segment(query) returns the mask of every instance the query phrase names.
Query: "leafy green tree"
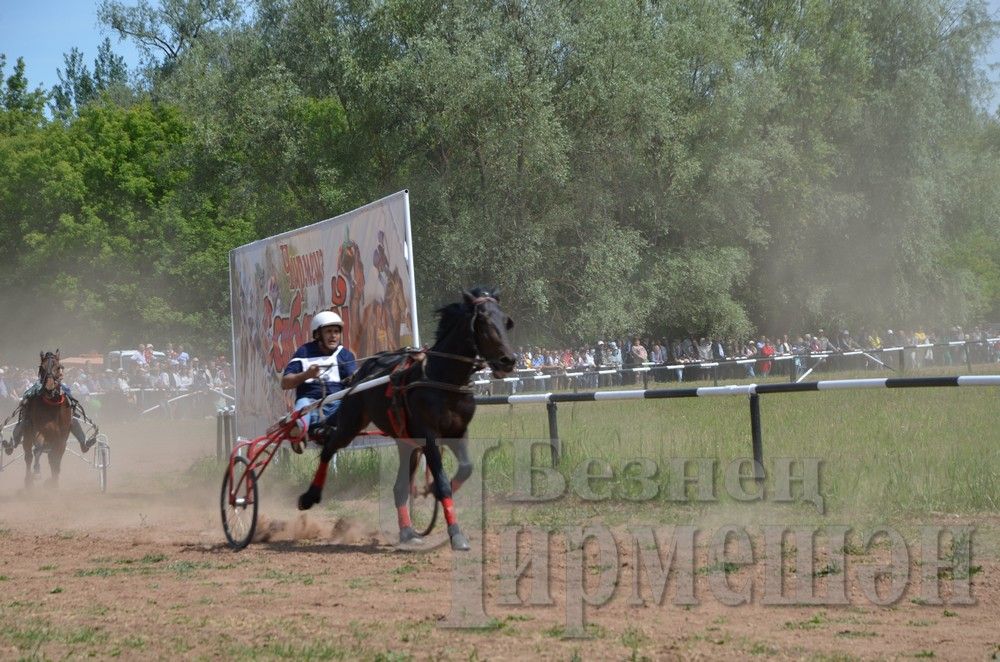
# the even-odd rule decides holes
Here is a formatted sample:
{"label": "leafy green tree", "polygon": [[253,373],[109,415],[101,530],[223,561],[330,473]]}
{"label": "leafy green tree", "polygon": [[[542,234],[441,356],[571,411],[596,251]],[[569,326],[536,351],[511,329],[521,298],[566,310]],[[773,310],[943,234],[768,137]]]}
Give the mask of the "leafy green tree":
{"label": "leafy green tree", "polygon": [[[133,80],[106,40],[89,70],[78,50],[70,50],[52,101],[54,122],[45,119],[45,93],[30,89],[20,61],[0,92],[0,248],[13,256],[0,270],[13,286],[3,302],[34,313],[40,300],[53,317],[70,316],[106,342],[185,340],[223,346],[228,340],[227,252],[238,245],[325,218],[402,188],[410,189],[422,320],[431,322],[430,309],[474,282],[501,286],[522,340],[561,343],[629,333],[748,335],[828,326],[954,324],[1000,314],[1000,239],[997,235],[998,119],[982,112],[986,79],[977,60],[997,31],[983,0],[796,1],[560,2],[257,0],[244,14],[235,0],[103,0],[99,15],[121,37],[133,40],[145,54],[145,68]],[[1,331],[22,333],[38,320],[16,314],[0,321]]]}
{"label": "leafy green tree", "polygon": [[98,48],[98,54],[94,61],[94,71],[92,75],[83,59],[83,54],[76,47],[64,55],[65,71],[57,68],[57,73],[60,83],[52,88],[50,106],[54,116],[67,120],[78,112],[79,108],[96,99],[103,93],[116,93],[127,98],[128,70],[123,57],[114,53],[109,39],[105,38]]}
{"label": "leafy green tree", "polygon": [[46,95],[39,86],[31,90],[25,74],[24,58],[19,57],[10,76],[3,78],[7,55],[0,53],[0,80],[3,84],[0,88],[0,133],[10,134],[22,130],[29,130],[40,125],[44,120],[44,106]]}
{"label": "leafy green tree", "polygon": [[238,20],[242,13],[238,0],[159,0],[157,7],[146,0],[140,0],[134,6],[118,0],[101,0],[98,10],[98,19],[115,31],[123,39],[133,39],[142,54],[150,76],[154,76],[157,71],[169,71],[185,52],[199,41]]}

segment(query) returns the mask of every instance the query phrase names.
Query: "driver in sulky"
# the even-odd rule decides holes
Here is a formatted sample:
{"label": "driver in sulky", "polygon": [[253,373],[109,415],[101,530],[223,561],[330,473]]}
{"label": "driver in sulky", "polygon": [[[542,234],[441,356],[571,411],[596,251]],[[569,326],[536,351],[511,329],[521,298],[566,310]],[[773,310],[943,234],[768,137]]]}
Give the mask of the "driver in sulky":
{"label": "driver in sulky", "polygon": [[[298,348],[283,371],[280,384],[283,390],[295,389],[295,401],[293,409],[297,411],[329,395],[345,388],[344,382],[357,370],[355,354],[342,345],[343,320],[336,312],[322,311],[313,317],[310,326],[312,340]],[[337,400],[323,406],[322,414],[317,407],[298,421],[298,428],[292,431],[291,445],[294,452],[301,453],[307,434],[312,430],[313,438],[317,437],[324,427],[333,428],[336,424],[336,417],[341,401]]]}

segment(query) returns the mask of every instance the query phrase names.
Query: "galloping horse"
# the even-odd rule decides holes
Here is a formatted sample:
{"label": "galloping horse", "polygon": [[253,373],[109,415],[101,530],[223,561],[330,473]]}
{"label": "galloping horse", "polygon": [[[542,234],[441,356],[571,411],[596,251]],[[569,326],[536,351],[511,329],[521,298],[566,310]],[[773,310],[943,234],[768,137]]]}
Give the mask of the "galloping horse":
{"label": "galloping horse", "polygon": [[21,441],[26,465],[25,486],[30,488],[33,481],[32,460],[37,465],[35,455],[46,451],[52,475],[48,482],[51,485],[57,485],[61,464],[72,423],[72,407],[70,399],[63,391],[61,386],[62,370],[58,349],[56,352],[40,352],[39,380],[41,389],[38,395],[27,399],[23,404],[22,431]]}
{"label": "galloping horse", "polygon": [[384,353],[366,360],[351,379],[352,384],[392,372],[394,377],[388,389],[375,388],[344,397],[338,414],[337,425],[325,438],[319,464],[311,485],[299,498],[298,508],[305,511],[320,501],[329,462],[337,451],[349,445],[358,433],[371,422],[396,439],[400,452],[400,466],[395,485],[394,494],[399,520],[401,542],[419,541],[410,521],[407,505],[412,467],[415,457],[405,444],[408,439],[424,441],[423,451],[434,480],[434,493],[444,509],[452,550],[469,550],[469,543],[457,524],[452,501],[453,486],[445,474],[438,442],[446,443],[458,457],[459,466],[453,482],[455,488],[471,475],[472,467],[467,450],[467,429],[475,411],[474,397],[468,383],[481,358],[500,376],[509,373],[516,364],[506,334],[513,326],[512,319],[499,307],[499,294],[478,288],[463,292],[463,301],[438,309],[439,319],[435,345],[423,352],[424,360],[414,363],[399,353]]}

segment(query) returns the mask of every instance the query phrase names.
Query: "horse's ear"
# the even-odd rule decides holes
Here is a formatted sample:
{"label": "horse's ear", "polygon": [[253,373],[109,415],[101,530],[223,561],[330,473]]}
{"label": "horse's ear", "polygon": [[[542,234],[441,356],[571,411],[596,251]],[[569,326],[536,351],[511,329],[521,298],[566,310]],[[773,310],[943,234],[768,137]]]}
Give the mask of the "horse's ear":
{"label": "horse's ear", "polygon": [[471,291],[467,290],[463,290],[462,295],[465,303],[470,304],[474,302],[476,297],[473,295]]}
{"label": "horse's ear", "polygon": [[61,349],[57,348],[55,355],[56,360],[59,360],[60,358],[60,350]]}
{"label": "horse's ear", "polygon": [[496,288],[492,293],[492,296],[499,304],[500,300],[501,292],[500,288]]}
{"label": "horse's ear", "polygon": [[45,360],[45,355],[44,351],[40,351],[40,362]]}

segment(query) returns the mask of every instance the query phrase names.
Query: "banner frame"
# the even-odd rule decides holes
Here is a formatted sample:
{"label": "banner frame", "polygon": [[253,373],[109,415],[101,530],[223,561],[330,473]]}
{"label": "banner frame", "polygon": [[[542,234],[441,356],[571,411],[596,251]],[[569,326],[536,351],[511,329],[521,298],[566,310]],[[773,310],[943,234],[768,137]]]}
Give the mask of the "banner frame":
{"label": "banner frame", "polygon": [[420,339],[417,309],[415,271],[415,253],[413,245],[408,189],[403,189],[332,217],[319,220],[312,223],[231,248],[228,252],[228,277],[229,281],[231,338],[231,355],[235,400],[234,409],[236,429],[240,429],[240,392],[236,371],[242,369],[237,363],[239,349],[236,340],[237,293],[235,290],[234,273],[237,257],[241,252],[254,249],[262,244],[277,243],[312,229],[319,225],[336,221],[350,215],[355,215],[388,202],[393,198],[402,197],[402,223],[404,232],[402,254],[407,274],[410,280],[407,290],[409,297],[408,311],[413,346],[420,347]]}

